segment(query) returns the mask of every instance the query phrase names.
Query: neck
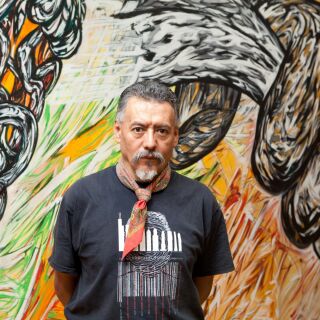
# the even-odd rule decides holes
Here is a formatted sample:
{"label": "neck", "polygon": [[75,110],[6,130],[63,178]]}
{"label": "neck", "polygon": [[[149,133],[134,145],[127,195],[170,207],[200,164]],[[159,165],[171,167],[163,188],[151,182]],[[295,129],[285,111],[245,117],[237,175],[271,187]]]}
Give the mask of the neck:
{"label": "neck", "polygon": [[138,187],[145,188],[151,183],[152,183],[153,179],[152,181],[142,181],[136,180],[135,179],[136,183],[140,186]]}

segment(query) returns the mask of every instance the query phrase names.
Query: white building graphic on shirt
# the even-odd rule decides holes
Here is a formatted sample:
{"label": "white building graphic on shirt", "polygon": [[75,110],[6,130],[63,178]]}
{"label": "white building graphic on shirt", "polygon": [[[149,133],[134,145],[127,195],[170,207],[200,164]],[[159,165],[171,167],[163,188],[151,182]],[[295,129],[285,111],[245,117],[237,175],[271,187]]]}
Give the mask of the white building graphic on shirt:
{"label": "white building graphic on shirt", "polygon": [[[159,251],[176,252],[182,252],[182,241],[180,233],[175,231],[167,230],[159,230],[154,227],[150,228],[146,228],[142,241],[138,247],[133,251],[140,251],[155,252]],[[128,233],[129,224],[123,225],[121,214],[119,212],[118,225],[118,238],[119,250],[121,253],[124,249],[124,245],[126,237]]]}
{"label": "white building graphic on shirt", "polygon": [[[117,294],[117,299],[121,307],[124,302],[131,304],[127,298],[135,298],[166,297],[169,304],[177,298],[181,268],[176,256],[182,254],[183,246],[183,240],[181,234],[171,229],[165,216],[159,212],[148,211],[148,216],[142,241],[138,247],[126,257],[123,262],[119,254],[118,269]],[[117,223],[118,233],[118,251],[123,253],[125,240],[128,233],[129,221],[124,225],[120,212]],[[146,311],[145,306],[140,311],[143,315]],[[136,308],[135,299],[132,305]]]}

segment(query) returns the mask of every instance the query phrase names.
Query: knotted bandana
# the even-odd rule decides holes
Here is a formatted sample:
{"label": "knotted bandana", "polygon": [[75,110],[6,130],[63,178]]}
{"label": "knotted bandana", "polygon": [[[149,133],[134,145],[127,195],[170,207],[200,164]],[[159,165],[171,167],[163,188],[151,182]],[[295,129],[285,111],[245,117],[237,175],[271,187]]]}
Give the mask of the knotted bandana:
{"label": "knotted bandana", "polygon": [[116,167],[116,172],[118,177],[122,184],[134,191],[137,197],[138,201],[134,205],[131,214],[129,224],[128,233],[126,236],[122,258],[122,260],[141,243],[143,237],[147,215],[147,202],[150,200],[152,192],[156,192],[165,189],[170,181],[171,171],[170,167],[168,166],[161,172],[157,178],[153,181],[145,188],[141,188],[137,183],[134,178],[125,167],[122,159],[121,158]]}

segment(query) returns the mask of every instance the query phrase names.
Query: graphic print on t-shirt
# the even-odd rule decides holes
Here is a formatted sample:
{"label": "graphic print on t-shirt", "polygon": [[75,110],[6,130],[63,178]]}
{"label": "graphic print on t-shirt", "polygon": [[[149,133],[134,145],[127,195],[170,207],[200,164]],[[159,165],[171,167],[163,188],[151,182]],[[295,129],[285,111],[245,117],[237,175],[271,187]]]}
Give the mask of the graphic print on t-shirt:
{"label": "graphic print on t-shirt", "polygon": [[[177,308],[180,270],[179,255],[182,251],[182,243],[181,233],[171,230],[166,218],[163,214],[156,212],[148,211],[148,216],[145,227],[145,231],[143,239],[139,246],[132,252],[128,255],[123,262],[119,257],[118,267],[117,300],[120,305],[120,319],[132,320],[139,319],[145,319],[150,316],[153,319],[167,319],[174,304]],[[129,220],[124,226],[121,217],[121,213],[119,213],[118,224],[118,241],[120,257],[124,248],[124,244],[129,225]]]}

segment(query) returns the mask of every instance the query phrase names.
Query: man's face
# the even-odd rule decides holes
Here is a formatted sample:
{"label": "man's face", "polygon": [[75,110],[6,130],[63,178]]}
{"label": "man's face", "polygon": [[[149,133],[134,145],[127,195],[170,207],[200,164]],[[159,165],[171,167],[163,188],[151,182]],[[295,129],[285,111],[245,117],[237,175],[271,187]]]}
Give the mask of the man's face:
{"label": "man's face", "polygon": [[173,108],[168,102],[158,102],[154,100],[146,100],[136,97],[129,98],[120,122],[116,121],[114,129],[116,138],[120,145],[123,160],[128,168],[138,181],[150,181],[161,172],[163,168],[167,165],[171,158],[173,149],[178,142],[178,129],[175,123],[175,117]]}

